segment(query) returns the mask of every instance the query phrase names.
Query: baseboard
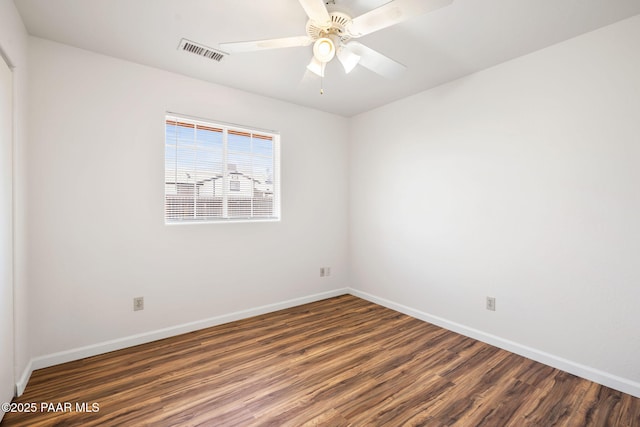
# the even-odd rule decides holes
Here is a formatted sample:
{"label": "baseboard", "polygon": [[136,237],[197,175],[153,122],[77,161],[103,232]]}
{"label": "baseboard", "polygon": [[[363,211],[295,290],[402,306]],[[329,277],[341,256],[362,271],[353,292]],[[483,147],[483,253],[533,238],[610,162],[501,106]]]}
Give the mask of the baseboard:
{"label": "baseboard", "polygon": [[56,353],[31,359],[16,384],[16,396],[20,396],[24,391],[31,375],[34,370],[113,351],[161,339],[263,314],[345,294],[350,294],[455,332],[478,340],[600,384],[640,398],[640,383],[610,374],[506,339],[436,316],[421,311],[353,288],[343,288],[262,306],[162,329]]}
{"label": "baseboard", "polygon": [[32,363],[31,359],[28,363],[19,379],[17,381],[15,387],[15,396],[20,397],[24,391],[34,369],[33,370]]}
{"label": "baseboard", "polygon": [[421,311],[365,292],[350,288],[349,293],[355,296],[386,307],[410,316],[436,325],[460,334],[489,344],[569,373],[594,382],[631,395],[640,398],[640,383],[562,358],[524,345],[439,317]]}
{"label": "baseboard", "polygon": [[349,293],[348,288],[343,288],[276,303],[239,311],[210,318],[143,333],[108,341],[46,355],[37,357],[31,359],[20,378],[16,384],[16,395],[20,396],[24,391],[31,375],[34,370],[40,369],[125,348],[150,342],[214,326],[268,313]]}

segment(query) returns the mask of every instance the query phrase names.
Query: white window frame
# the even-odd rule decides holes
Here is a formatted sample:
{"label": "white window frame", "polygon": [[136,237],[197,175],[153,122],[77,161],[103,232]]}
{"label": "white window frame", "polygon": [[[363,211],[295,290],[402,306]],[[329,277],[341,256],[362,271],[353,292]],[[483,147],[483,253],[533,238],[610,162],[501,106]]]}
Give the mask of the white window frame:
{"label": "white window frame", "polygon": [[[278,132],[259,129],[167,112],[165,116],[164,126],[165,132],[165,203],[164,216],[166,225],[178,224],[279,221],[281,217],[280,204],[280,136]],[[248,137],[250,142],[249,152],[235,152],[240,158],[249,159],[249,164],[243,164],[245,173],[237,172],[237,165],[228,162],[234,153],[229,147],[229,133],[243,138]],[[205,214],[205,207],[199,208],[198,201],[205,198],[200,196],[200,188],[205,184],[199,183],[198,178],[207,177],[204,181],[210,181],[213,195],[210,199],[211,206],[221,204],[220,214]],[[215,148],[209,149],[198,145],[198,128],[215,132],[216,137],[219,130],[222,134],[221,151]],[[206,151],[222,163],[222,168],[216,171],[212,163],[211,169],[198,163],[197,155]],[[238,199],[239,191],[231,190],[231,174],[236,179],[244,179],[249,186],[250,193]],[[178,142],[178,126],[186,127],[194,126],[193,144]],[[257,174],[255,164],[259,164],[259,159],[270,160],[270,173]],[[271,142],[271,155],[258,152],[259,140]],[[186,154],[195,156],[192,163],[187,162],[180,165],[179,159]],[[180,183],[178,176],[184,174],[193,184]],[[169,127],[174,124],[175,139],[169,140]],[[237,203],[236,214],[232,213],[232,202]],[[193,185],[191,192],[185,192],[185,186]],[[246,211],[249,202],[247,215],[238,212]],[[218,179],[221,185],[216,187]],[[238,180],[241,189],[243,184]],[[221,195],[216,193],[217,187]]]}

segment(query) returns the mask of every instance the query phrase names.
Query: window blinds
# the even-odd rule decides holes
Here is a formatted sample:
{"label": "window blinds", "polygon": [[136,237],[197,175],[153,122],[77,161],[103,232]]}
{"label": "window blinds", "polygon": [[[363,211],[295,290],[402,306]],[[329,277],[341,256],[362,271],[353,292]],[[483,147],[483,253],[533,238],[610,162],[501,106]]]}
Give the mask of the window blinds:
{"label": "window blinds", "polygon": [[279,136],[275,134],[168,115],[165,121],[165,222],[172,223],[202,221],[249,220],[280,219],[279,195]]}

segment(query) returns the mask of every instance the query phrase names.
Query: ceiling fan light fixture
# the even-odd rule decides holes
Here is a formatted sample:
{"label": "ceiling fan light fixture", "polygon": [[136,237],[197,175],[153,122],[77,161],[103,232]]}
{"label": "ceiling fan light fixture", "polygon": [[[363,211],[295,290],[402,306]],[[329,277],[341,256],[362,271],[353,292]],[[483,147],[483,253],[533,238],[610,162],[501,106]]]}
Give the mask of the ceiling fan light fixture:
{"label": "ceiling fan light fixture", "polygon": [[343,66],[346,74],[349,74],[356,66],[359,62],[361,57],[351,51],[347,47],[342,46],[337,49],[337,56],[339,60]]}
{"label": "ceiling fan light fixture", "polygon": [[314,58],[318,60],[319,62],[324,63],[330,62],[336,54],[336,50],[334,42],[329,38],[323,37],[316,40],[313,47]]}
{"label": "ceiling fan light fixture", "polygon": [[314,56],[309,64],[308,63],[307,69],[320,77],[324,77],[324,73],[326,64],[325,62],[321,62]]}

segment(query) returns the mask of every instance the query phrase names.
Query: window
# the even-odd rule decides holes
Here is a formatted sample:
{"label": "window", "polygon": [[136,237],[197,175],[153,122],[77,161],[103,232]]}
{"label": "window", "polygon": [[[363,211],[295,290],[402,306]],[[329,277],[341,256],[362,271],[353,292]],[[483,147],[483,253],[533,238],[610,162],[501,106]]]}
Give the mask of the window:
{"label": "window", "polygon": [[279,219],[280,214],[279,191],[279,134],[226,125],[172,115],[167,115],[165,122],[165,223],[173,223],[248,220],[268,220]]}

